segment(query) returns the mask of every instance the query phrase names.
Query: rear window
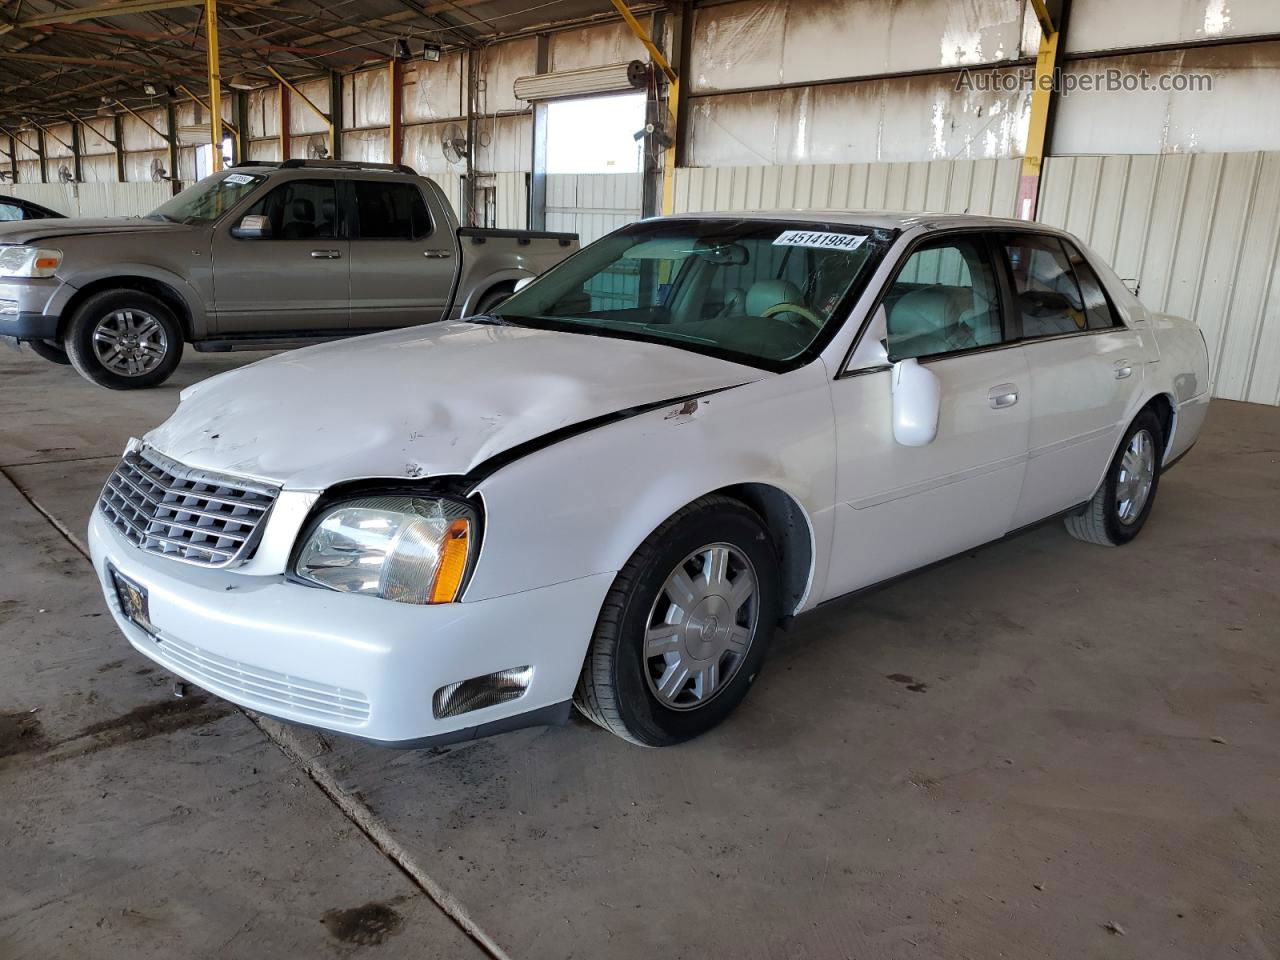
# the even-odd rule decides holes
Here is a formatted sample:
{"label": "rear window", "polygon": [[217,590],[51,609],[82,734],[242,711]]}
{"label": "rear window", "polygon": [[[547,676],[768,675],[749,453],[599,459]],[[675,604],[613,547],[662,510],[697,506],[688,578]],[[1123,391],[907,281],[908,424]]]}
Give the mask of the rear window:
{"label": "rear window", "polygon": [[355,181],[354,186],[357,217],[358,235],[360,239],[415,240],[427,236],[431,231],[431,220],[421,191],[415,184],[374,181]]}

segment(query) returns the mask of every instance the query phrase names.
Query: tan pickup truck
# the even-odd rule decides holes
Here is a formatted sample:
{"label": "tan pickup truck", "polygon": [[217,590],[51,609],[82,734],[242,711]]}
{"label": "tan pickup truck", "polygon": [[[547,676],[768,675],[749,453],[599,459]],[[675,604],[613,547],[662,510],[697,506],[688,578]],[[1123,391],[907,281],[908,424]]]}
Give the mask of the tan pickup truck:
{"label": "tan pickup truck", "polygon": [[292,160],[239,166],[208,177],[141,218],[101,220],[65,219],[0,224],[0,338],[25,343],[46,359],[71,364],[90,381],[115,390],[156,386],[174,373],[186,342],[199,351],[281,348],[482,313],[509,295],[519,281],[536,276],[578,249],[576,234],[462,228],[441,187],[402,165]]}

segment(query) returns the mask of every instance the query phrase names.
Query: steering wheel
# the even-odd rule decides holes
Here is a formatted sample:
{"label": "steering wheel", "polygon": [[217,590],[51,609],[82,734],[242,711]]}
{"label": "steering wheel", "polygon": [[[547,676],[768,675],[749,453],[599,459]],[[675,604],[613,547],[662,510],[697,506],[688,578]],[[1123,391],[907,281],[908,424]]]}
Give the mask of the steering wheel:
{"label": "steering wheel", "polygon": [[802,305],[784,302],[776,304],[764,310],[760,315],[766,319],[782,313],[794,313],[799,315],[819,329],[822,327],[822,320],[815,312]]}

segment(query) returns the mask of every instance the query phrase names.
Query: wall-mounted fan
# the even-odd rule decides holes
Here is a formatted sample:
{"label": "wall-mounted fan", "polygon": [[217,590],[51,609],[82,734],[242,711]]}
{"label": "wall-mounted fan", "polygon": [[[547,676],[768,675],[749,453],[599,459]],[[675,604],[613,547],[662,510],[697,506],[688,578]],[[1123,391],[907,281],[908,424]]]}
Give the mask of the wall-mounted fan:
{"label": "wall-mounted fan", "polygon": [[456,164],[464,162],[467,155],[468,143],[465,128],[460,124],[450,124],[441,133],[441,147],[444,158],[451,164]]}
{"label": "wall-mounted fan", "polygon": [[306,146],[307,158],[315,160],[326,159],[329,157],[328,145],[323,135],[310,135],[307,140]]}
{"label": "wall-mounted fan", "polygon": [[75,177],[73,171],[65,164],[59,165],[58,174],[59,183],[67,184],[75,182]]}
{"label": "wall-mounted fan", "polygon": [[150,166],[150,175],[153,182],[161,182],[168,179],[168,172],[160,158],[157,157],[152,159]]}

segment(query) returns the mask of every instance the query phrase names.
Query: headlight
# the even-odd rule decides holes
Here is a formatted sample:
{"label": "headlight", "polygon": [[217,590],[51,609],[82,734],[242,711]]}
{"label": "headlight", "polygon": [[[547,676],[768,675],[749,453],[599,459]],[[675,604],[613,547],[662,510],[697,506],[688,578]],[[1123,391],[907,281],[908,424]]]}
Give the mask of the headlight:
{"label": "headlight", "polygon": [[476,513],[464,503],[446,499],[400,495],[359,498],[332,506],[311,525],[295,563],[295,574],[302,579],[338,591],[375,596],[404,603],[425,604],[451,603],[457,599],[467,567],[476,530]]}
{"label": "headlight", "polygon": [[0,277],[15,278],[45,278],[54,276],[55,272],[62,262],[62,252],[58,250],[23,246],[0,247]]}

